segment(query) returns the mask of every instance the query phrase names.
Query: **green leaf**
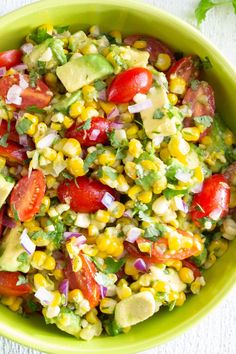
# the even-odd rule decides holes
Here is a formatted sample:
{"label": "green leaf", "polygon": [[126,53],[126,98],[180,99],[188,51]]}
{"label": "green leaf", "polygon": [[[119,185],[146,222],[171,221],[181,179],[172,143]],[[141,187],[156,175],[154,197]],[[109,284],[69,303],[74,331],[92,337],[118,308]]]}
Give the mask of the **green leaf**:
{"label": "green leaf", "polygon": [[35,312],[40,310],[40,306],[39,304],[34,302],[32,299],[28,299],[26,303],[27,303],[27,305],[32,312]]}
{"label": "green leaf", "polygon": [[60,175],[64,178],[67,179],[72,180],[74,177],[68,172],[64,170],[65,171],[62,171]]}
{"label": "green leaf", "polygon": [[18,120],[16,126],[16,130],[19,135],[23,135],[24,134],[28,131],[32,124],[32,122],[27,118],[23,118],[22,120]]}
{"label": "green leaf", "polygon": [[150,190],[154,183],[158,180],[159,176],[158,172],[156,171],[150,171],[148,174],[142,177],[140,175],[139,177],[136,181],[136,184],[140,186],[146,191]]}
{"label": "green leaf", "polygon": [[210,0],[201,0],[198,5],[196,9],[195,10],[195,16],[197,20],[197,24],[199,25],[205,20],[207,12],[213,8],[215,7],[215,3]]}
{"label": "green leaf", "polygon": [[54,28],[58,34],[61,34],[65,32],[69,29],[69,25],[65,26],[54,26]]}
{"label": "green leaf", "polygon": [[154,113],[153,115],[153,119],[162,119],[164,115],[163,111],[159,108],[157,108]]}
{"label": "green leaf", "polygon": [[37,62],[37,66],[38,72],[40,75],[44,75],[46,72],[46,62],[38,60]]}
{"label": "green leaf", "polygon": [[168,165],[166,173],[166,177],[168,181],[168,183],[177,184],[178,182],[177,178],[175,177],[177,172],[182,171],[180,172],[186,173],[190,173],[190,171],[187,167],[180,163],[177,159],[173,158],[169,161],[168,160]]}
{"label": "green leaf", "polygon": [[192,80],[190,86],[191,84],[191,89],[195,91],[195,89],[196,91],[198,87],[200,82],[199,80]]}
{"label": "green leaf", "polygon": [[111,257],[108,257],[104,259],[104,261],[106,268],[105,267],[104,272],[108,274],[113,273],[117,273],[125,263],[125,259],[124,258],[118,259],[120,260],[115,260]]}
{"label": "green leaf", "polygon": [[87,155],[84,161],[84,168],[86,172],[93,163],[94,163],[98,156],[104,152],[105,150],[105,148],[103,147],[99,148],[97,148],[97,150]]}
{"label": "green leaf", "polygon": [[16,210],[14,205],[12,205],[13,215],[13,217],[15,221],[19,221],[19,218],[17,210]]}
{"label": "green leaf", "polygon": [[33,105],[31,106],[26,107],[26,112],[34,114],[36,113],[41,114],[45,114],[46,112],[45,110],[37,107],[38,106]]}
{"label": "green leaf", "polygon": [[25,284],[29,283],[28,282],[28,281],[24,275],[20,274],[18,277],[18,280],[16,284],[18,286]]}
{"label": "green leaf", "polygon": [[177,190],[168,188],[166,189],[165,189],[163,193],[167,200],[169,200],[176,196],[181,195],[185,195],[188,191],[188,189],[181,190]]}
{"label": "green leaf", "polygon": [[23,252],[17,257],[17,261],[21,263],[23,264],[21,265],[27,264],[28,262],[28,258],[29,256],[27,252]]}
{"label": "green leaf", "polygon": [[57,60],[60,65],[62,65],[66,63],[67,61],[67,56],[65,54],[63,46],[63,42],[59,39],[55,39],[51,42],[50,47],[54,56]]}
{"label": "green leaf", "polygon": [[40,28],[35,29],[30,35],[29,38],[35,42],[37,44],[39,44],[43,42],[47,39],[53,37],[49,34],[48,34],[46,29]]}
{"label": "green leaf", "polygon": [[201,66],[202,66],[204,70],[208,70],[212,68],[213,67],[211,62],[209,58],[207,56],[202,60],[201,61]]}
{"label": "green leaf", "polygon": [[101,91],[102,90],[107,86],[105,82],[101,80],[97,80],[94,82],[94,86],[97,91]]}
{"label": "green leaf", "polygon": [[143,238],[144,236],[144,238],[154,242],[161,236],[165,229],[166,228],[162,225],[157,223],[153,223],[155,224],[152,224],[148,227],[145,230]]}
{"label": "green leaf", "polygon": [[9,136],[9,133],[5,133],[0,139],[0,146],[5,147],[9,146],[8,145],[7,141]]}
{"label": "green leaf", "polygon": [[202,115],[204,116],[194,117],[194,122],[195,120],[196,125],[201,125],[205,127],[206,128],[210,127],[212,125],[213,119],[212,117],[207,115]]}
{"label": "green leaf", "polygon": [[114,285],[115,280],[116,282],[115,276],[113,277],[112,275],[111,277],[107,274],[101,272],[97,272],[94,277],[94,278],[98,284],[104,286],[104,287],[108,287]]}
{"label": "green leaf", "polygon": [[117,140],[115,130],[114,130],[110,133],[108,133],[108,137],[110,141],[111,146],[117,149],[118,148],[123,148],[128,146],[128,141],[126,140],[121,141]]}
{"label": "green leaf", "polygon": [[39,75],[35,70],[31,70],[29,74],[29,83],[30,87],[31,87],[35,88],[37,85],[37,80],[39,79]]}
{"label": "green leaf", "polygon": [[110,179],[114,181],[115,180],[117,179],[118,175],[118,174],[115,169],[112,168],[108,166],[103,166],[102,169],[102,175],[106,174],[104,175],[110,178]]}
{"label": "green leaf", "polygon": [[85,131],[90,129],[91,128],[91,124],[92,118],[90,118],[86,120],[85,123],[84,123],[76,129],[79,130],[77,131],[83,130]]}
{"label": "green leaf", "polygon": [[117,147],[116,156],[116,160],[120,160],[126,157],[128,148],[128,146],[122,146],[118,148]]}
{"label": "green leaf", "polygon": [[232,0],[232,4],[234,9],[235,15],[236,13],[236,0]]}

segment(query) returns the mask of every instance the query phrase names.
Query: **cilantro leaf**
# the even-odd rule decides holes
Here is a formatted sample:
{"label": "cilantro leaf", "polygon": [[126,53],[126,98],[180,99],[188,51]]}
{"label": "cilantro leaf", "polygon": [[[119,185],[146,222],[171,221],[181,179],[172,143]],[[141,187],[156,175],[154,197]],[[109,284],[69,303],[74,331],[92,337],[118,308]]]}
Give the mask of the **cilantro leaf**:
{"label": "cilantro leaf", "polygon": [[7,141],[9,136],[9,133],[5,133],[0,139],[0,146],[5,147],[9,146],[8,145]]}
{"label": "cilantro leaf", "polygon": [[26,133],[30,128],[32,124],[32,122],[27,118],[23,118],[22,120],[18,120],[16,126],[16,130],[19,135],[22,135]]}
{"label": "cilantro leaf", "polygon": [[91,127],[91,122],[92,118],[90,118],[86,120],[85,123],[84,123],[76,129],[79,131],[82,130],[86,131],[84,130],[89,130]]}
{"label": "cilantro leaf", "polygon": [[192,80],[190,86],[191,84],[191,89],[195,91],[195,89],[196,91],[198,87],[200,82],[199,80]]}
{"label": "cilantro leaf", "polygon": [[99,148],[97,148],[97,150],[87,155],[84,161],[84,168],[86,172],[89,168],[95,161],[100,154],[104,152],[105,148],[103,147]]}
{"label": "cilantro leaf", "polygon": [[195,124],[196,123],[198,125],[202,125],[206,128],[210,127],[213,121],[213,118],[212,117],[207,115],[202,115],[204,116],[194,117]]}
{"label": "cilantro leaf", "polygon": [[212,68],[213,67],[211,62],[209,58],[207,56],[202,60],[201,61],[201,66],[202,66],[204,70],[208,70]]}
{"label": "cilantro leaf", "polygon": [[164,115],[163,111],[159,108],[157,108],[154,113],[153,115],[153,119],[162,119]]}
{"label": "cilantro leaf", "polygon": [[40,75],[44,75],[46,72],[46,62],[38,60],[37,62],[37,66],[38,72]]}
{"label": "cilantro leaf", "polygon": [[35,70],[31,70],[29,74],[29,83],[30,87],[31,87],[35,88],[37,85],[37,80],[39,79],[39,75]]}
{"label": "cilantro leaf", "polygon": [[28,262],[28,258],[29,256],[27,252],[23,252],[17,257],[17,261],[21,263],[23,264],[21,265],[27,264]]}
{"label": "cilantro leaf", "polygon": [[109,275],[101,272],[97,272],[94,277],[95,280],[98,284],[103,286],[106,287],[112,286],[114,283],[115,277],[113,278],[114,277],[109,277]]}
{"label": "cilantro leaf", "polygon": [[161,236],[165,229],[163,225],[156,223],[154,224],[152,224],[146,228],[143,236],[144,238],[154,242]]}
{"label": "cilantro leaf", "polygon": [[169,200],[176,196],[181,195],[185,195],[188,191],[188,189],[181,190],[177,190],[168,188],[166,189],[165,189],[163,193],[167,200]]}
{"label": "cilantro leaf", "polygon": [[53,37],[49,34],[48,34],[46,29],[40,28],[35,29],[30,35],[29,38],[35,42],[37,44],[39,44],[43,42],[47,39]]}
{"label": "cilantro leaf", "polygon": [[26,107],[26,112],[31,113],[45,114],[46,112],[45,110],[37,107],[38,106],[33,105],[31,106]]}
{"label": "cilantro leaf", "polygon": [[19,218],[17,210],[16,210],[14,205],[12,205],[13,215],[13,217],[15,221],[19,221]]}
{"label": "cilantro leaf", "polygon": [[126,138],[126,141],[125,139],[121,141],[117,139],[116,134],[116,130],[114,130],[110,133],[108,133],[108,137],[110,141],[111,146],[115,148],[121,148],[126,146],[126,147],[128,146],[128,142]]}
{"label": "cilantro leaf", "polygon": [[30,236],[32,240],[36,240],[39,238],[43,238],[41,239],[47,240],[53,243],[56,248],[59,248],[61,244],[61,243],[64,239],[63,235],[65,230],[65,227],[63,223],[57,220],[53,223],[55,230],[47,233],[42,230],[41,230],[34,232],[31,233]]}
{"label": "cilantro leaf", "polygon": [[114,260],[112,257],[108,257],[104,259],[104,264],[105,262],[106,267],[104,271],[104,272],[108,274],[111,273],[117,273],[121,268],[124,264],[126,259],[122,258],[118,260]]}
{"label": "cilantro leaf", "polygon": [[16,286],[20,286],[21,285],[29,283],[28,282],[28,281],[24,275],[20,274],[18,277],[18,282],[17,280]]}
{"label": "cilantro leaf", "polygon": [[101,80],[97,80],[94,82],[94,86],[97,91],[101,91],[102,90],[107,86],[105,82]]}
{"label": "cilantro leaf", "polygon": [[201,0],[198,5],[196,9],[195,10],[195,16],[197,20],[197,24],[199,25],[205,20],[207,12],[213,8],[214,8],[216,4],[210,0]]}
{"label": "cilantro leaf", "polygon": [[147,175],[143,176],[138,176],[140,177],[136,180],[136,184],[140,186],[146,191],[150,190],[150,189],[157,180],[158,180],[159,176],[158,172],[156,171],[150,171]]}
{"label": "cilantro leaf", "polygon": [[65,25],[67,26],[54,26],[54,28],[58,34],[61,34],[65,32],[69,29],[69,25]]}
{"label": "cilantro leaf", "polygon": [[108,166],[103,166],[101,169],[102,174],[101,178],[104,175],[108,177],[112,180],[113,180],[113,181],[117,179],[118,175],[118,174],[115,169]]}

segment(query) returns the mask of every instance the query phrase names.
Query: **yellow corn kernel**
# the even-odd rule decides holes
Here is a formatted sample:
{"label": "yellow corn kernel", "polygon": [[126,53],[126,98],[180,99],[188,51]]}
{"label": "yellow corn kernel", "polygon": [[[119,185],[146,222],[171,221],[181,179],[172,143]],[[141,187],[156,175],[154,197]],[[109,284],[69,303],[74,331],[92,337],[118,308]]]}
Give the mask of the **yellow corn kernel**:
{"label": "yellow corn kernel", "polygon": [[58,131],[60,131],[62,129],[62,125],[59,123],[53,123],[55,122],[51,123],[50,128],[51,126],[51,129]]}
{"label": "yellow corn kernel", "polygon": [[186,89],[186,82],[183,78],[177,77],[172,79],[170,79],[169,88],[170,92],[172,93],[181,95],[184,94],[184,93]]}
{"label": "yellow corn kernel", "polygon": [[186,296],[184,292],[183,291],[178,294],[178,298],[176,300],[175,305],[178,306],[182,306],[186,300]]}
{"label": "yellow corn kernel", "polygon": [[157,58],[157,60],[155,64],[155,66],[156,66],[158,70],[163,71],[167,71],[171,64],[171,59],[169,55],[165,53],[160,53]]}
{"label": "yellow corn kernel", "polygon": [[120,300],[122,300],[131,296],[132,294],[132,290],[126,285],[124,285],[120,287],[117,287],[117,294]]}
{"label": "yellow corn kernel", "polygon": [[125,163],[125,172],[128,176],[134,180],[134,178],[135,180],[137,176],[136,171],[136,164],[133,162],[128,161],[128,162]]}
{"label": "yellow corn kernel", "polygon": [[46,30],[47,33],[51,35],[52,35],[53,31],[53,29],[54,29],[52,24],[43,24],[38,27],[40,29]]}
{"label": "yellow corn kernel", "polygon": [[181,247],[184,248],[188,249],[193,247],[193,238],[187,237],[182,237],[181,242]]}
{"label": "yellow corn kernel", "polygon": [[194,171],[194,175],[198,181],[199,182],[203,182],[204,180],[204,175],[203,171],[201,167],[197,167]]}
{"label": "yellow corn kernel", "polygon": [[111,239],[107,237],[106,237],[102,234],[101,234],[97,237],[96,242],[97,246],[100,252],[101,250],[102,252],[106,251],[108,247],[109,247],[111,243]]}
{"label": "yellow corn kernel", "polygon": [[81,115],[82,112],[84,108],[84,104],[82,102],[78,101],[74,103],[70,106],[69,113],[72,118],[76,118],[80,115]]}
{"label": "yellow corn kernel", "polygon": [[5,166],[6,162],[6,158],[0,156],[0,170],[2,170]]}
{"label": "yellow corn kernel", "polygon": [[81,117],[82,121],[86,121],[86,120],[91,118],[96,117],[99,115],[99,112],[95,109],[93,107],[87,106],[89,107],[84,108],[81,114]]}
{"label": "yellow corn kernel", "polygon": [[69,118],[71,117],[65,116],[63,122],[64,127],[67,129],[68,129],[72,126],[74,122],[73,119]]}
{"label": "yellow corn kernel", "polygon": [[159,179],[153,184],[153,193],[156,194],[160,194],[167,186],[167,180],[165,176],[163,176]]}
{"label": "yellow corn kernel", "polygon": [[199,280],[199,278],[198,278],[194,281],[193,281],[190,287],[190,291],[191,290],[193,294],[197,294],[199,293],[201,288],[201,284]]}
{"label": "yellow corn kernel", "polygon": [[16,299],[16,297],[14,296],[8,296],[10,297],[6,296],[5,296],[1,297],[1,299],[2,304],[3,304],[7,306],[12,306],[14,303]]}
{"label": "yellow corn kernel", "polygon": [[85,55],[91,54],[95,54],[98,53],[98,50],[95,44],[91,43],[86,45],[81,49],[81,52]]}
{"label": "yellow corn kernel", "polygon": [[33,232],[41,230],[40,229],[40,225],[38,221],[33,219],[32,220],[24,222],[24,226],[29,232]]}
{"label": "yellow corn kernel", "polygon": [[53,149],[49,147],[47,147],[43,149],[42,153],[45,158],[50,161],[54,161],[57,155],[57,152]]}
{"label": "yellow corn kernel", "polygon": [[117,30],[114,30],[109,33],[114,39],[115,39],[117,43],[121,44],[122,42],[122,37],[121,32]]}
{"label": "yellow corn kernel", "polygon": [[32,258],[31,263],[32,266],[37,269],[43,269],[43,266],[45,261],[47,257],[46,253],[42,251],[35,251]]}
{"label": "yellow corn kernel", "polygon": [[[138,281],[136,281],[132,283],[131,282],[130,287],[133,292],[138,292],[141,286]],[[135,277],[135,275],[132,276]]]}
{"label": "yellow corn kernel", "polygon": [[168,96],[169,101],[171,105],[175,106],[177,104],[178,100],[178,96],[172,93],[169,93]]}
{"label": "yellow corn kernel", "polygon": [[115,163],[116,159],[116,155],[112,152],[108,150],[104,152],[105,153],[100,154],[98,158],[98,162],[100,165],[104,165],[111,166]]}
{"label": "yellow corn kernel", "polygon": [[209,146],[212,145],[213,142],[211,137],[206,135],[207,136],[204,136],[201,140],[202,144]]}
{"label": "yellow corn kernel", "polygon": [[182,132],[183,138],[187,141],[191,141],[195,142],[199,140],[200,134],[200,130],[196,127],[188,127],[183,129],[182,128]]}
{"label": "yellow corn kernel", "polygon": [[91,310],[87,313],[86,313],[85,317],[88,322],[92,324],[96,324],[99,320],[98,321],[97,313],[98,313],[96,309],[95,308]]}
{"label": "yellow corn kernel", "polygon": [[169,160],[171,156],[169,151],[168,148],[162,148],[160,151],[160,157],[162,161],[167,162],[168,160],[168,158]]}
{"label": "yellow corn kernel", "polygon": [[62,297],[61,296],[60,292],[59,291],[55,291],[54,293],[53,291],[53,300],[51,304],[49,305],[53,307],[60,306]]}
{"label": "yellow corn kernel", "polygon": [[53,188],[56,183],[56,178],[50,175],[48,175],[47,177],[46,175],[46,180],[47,188],[49,189]]}
{"label": "yellow corn kernel", "polygon": [[10,310],[14,312],[18,311],[19,310],[21,305],[23,301],[23,299],[19,297],[17,297],[13,304],[9,306]]}
{"label": "yellow corn kernel", "polygon": [[137,158],[141,155],[142,151],[143,151],[141,142],[139,140],[135,139],[131,139],[129,143],[129,151],[130,155],[136,158]]}
{"label": "yellow corn kernel", "polygon": [[38,273],[37,272],[34,276],[34,285],[36,289],[40,288],[41,287],[47,287],[48,284],[46,279],[42,274]]}
{"label": "yellow corn kernel", "polygon": [[156,292],[153,288],[149,287],[141,287],[140,290],[141,292],[146,291],[150,292],[154,297],[156,293]]}
{"label": "yellow corn kernel", "polygon": [[73,138],[69,138],[64,145],[62,149],[62,151],[64,154],[65,155],[72,158],[74,156],[80,155],[82,151],[81,149],[81,145],[80,145],[79,141]]}
{"label": "yellow corn kernel", "polygon": [[110,207],[109,206],[109,211],[112,217],[113,217],[117,219],[122,217],[125,211],[125,206],[121,203],[117,201],[114,201]]}
{"label": "yellow corn kernel", "polygon": [[133,124],[126,130],[126,134],[129,139],[135,137],[137,134],[139,129],[138,126],[139,125]]}
{"label": "yellow corn kernel", "polygon": [[179,237],[175,235],[169,235],[168,240],[169,249],[172,250],[176,251],[180,249],[181,247],[181,241],[180,237]]}
{"label": "yellow corn kernel", "polygon": [[228,241],[222,238],[223,239],[215,240],[211,241],[210,245],[208,247],[209,252],[214,254],[216,257],[220,257],[225,253],[228,248]]}
{"label": "yellow corn kernel", "polygon": [[55,259],[51,256],[47,256],[45,261],[43,265],[43,268],[50,271],[50,270],[54,270],[56,265],[56,263]]}
{"label": "yellow corn kernel", "polygon": [[43,210],[45,213],[49,210],[50,206],[50,198],[48,196],[44,196],[42,200],[42,204],[41,207],[43,204]]}
{"label": "yellow corn kernel", "polygon": [[116,105],[113,103],[100,101],[100,103],[99,101],[101,107],[104,111],[106,114],[107,115],[116,108]]}
{"label": "yellow corn kernel", "polygon": [[153,289],[157,292],[168,292],[170,289],[169,284],[164,282],[165,281],[157,280],[159,281],[155,281],[152,287],[153,287]]}
{"label": "yellow corn kernel", "polygon": [[110,219],[110,213],[108,211],[104,210],[98,210],[95,215],[95,219],[100,222],[108,223]]}
{"label": "yellow corn kernel", "polygon": [[233,144],[234,144],[235,141],[233,133],[229,130],[227,130],[224,135],[224,140],[226,145],[231,146]]}
{"label": "yellow corn kernel", "polygon": [[129,198],[133,200],[136,200],[139,193],[142,192],[142,187],[137,185],[134,186],[130,188],[129,187],[128,194]]}
{"label": "yellow corn kernel", "polygon": [[96,90],[94,86],[89,85],[85,85],[82,89],[82,92],[84,100],[90,102],[88,101],[93,101],[93,97],[96,92]]}
{"label": "yellow corn kernel", "polygon": [[63,280],[64,276],[63,270],[59,269],[55,269],[53,273],[54,276],[56,280],[60,281]]}
{"label": "yellow corn kernel", "polygon": [[141,163],[141,165],[144,169],[149,171],[150,170],[157,171],[157,167],[155,163],[153,161],[147,160],[142,160]]}
{"label": "yellow corn kernel", "polygon": [[122,241],[120,241],[118,240],[115,245],[115,249],[112,253],[111,255],[115,257],[120,257],[124,251],[124,247]]}
{"label": "yellow corn kernel", "polygon": [[23,117],[20,120],[20,121],[25,119],[25,118],[29,120],[32,123],[30,127],[26,132],[26,134],[31,135],[29,136],[33,136],[36,130],[36,127],[38,123],[38,117],[34,115],[27,113],[25,113]]}
{"label": "yellow corn kernel", "polygon": [[95,237],[99,235],[99,231],[97,227],[95,226],[97,225],[90,224],[88,228],[88,235],[91,239],[91,237]]}
{"label": "yellow corn kernel", "polygon": [[82,261],[80,256],[75,256],[72,260],[72,268],[74,272],[77,272],[81,270],[82,266]]}
{"label": "yellow corn kernel", "polygon": [[[83,253],[91,257],[92,257],[96,256],[98,252],[98,247],[97,249],[96,245],[92,244],[90,245],[84,245],[83,248]],[[96,240],[95,238],[94,241]]]}
{"label": "yellow corn kernel", "polygon": [[100,307],[100,311],[103,313],[109,314],[113,314],[113,313],[115,309],[115,307],[117,303],[117,301],[111,298],[103,298],[102,300],[101,298],[99,309]]}
{"label": "yellow corn kernel", "polygon": [[92,25],[94,26],[91,26],[89,30],[90,34],[94,37],[96,37],[100,35],[100,30],[98,26],[96,25]]}
{"label": "yellow corn kernel", "polygon": [[143,191],[145,192],[141,192],[138,196],[138,200],[143,203],[146,204],[150,203],[152,199],[152,192],[150,191]]}
{"label": "yellow corn kernel", "polygon": [[147,45],[147,42],[143,40],[138,40],[133,43],[133,47],[137,49],[145,49]]}
{"label": "yellow corn kernel", "polygon": [[187,155],[190,150],[190,147],[187,141],[186,141],[179,135],[174,135],[176,136],[172,136],[168,145],[168,147],[170,154],[174,157],[175,157],[181,161],[185,155]]}
{"label": "yellow corn kernel", "polygon": [[83,294],[80,289],[75,289],[71,291],[70,291],[68,295],[68,301],[71,302],[79,303],[84,299]]}
{"label": "yellow corn kernel", "polygon": [[72,175],[76,177],[83,176],[87,173],[86,172],[84,169],[84,163],[83,159],[77,156],[67,159],[67,168],[68,170]]}
{"label": "yellow corn kernel", "polygon": [[182,262],[179,260],[169,260],[165,262],[166,266],[175,268],[178,272],[182,267]]}
{"label": "yellow corn kernel", "polygon": [[56,74],[52,73],[53,72],[49,72],[45,74],[44,79],[46,83],[50,88],[55,89],[57,86],[58,82]]}
{"label": "yellow corn kernel", "polygon": [[193,271],[189,268],[185,267],[182,267],[179,271],[179,276],[181,280],[185,283],[190,284],[192,283],[194,279],[194,275]]}

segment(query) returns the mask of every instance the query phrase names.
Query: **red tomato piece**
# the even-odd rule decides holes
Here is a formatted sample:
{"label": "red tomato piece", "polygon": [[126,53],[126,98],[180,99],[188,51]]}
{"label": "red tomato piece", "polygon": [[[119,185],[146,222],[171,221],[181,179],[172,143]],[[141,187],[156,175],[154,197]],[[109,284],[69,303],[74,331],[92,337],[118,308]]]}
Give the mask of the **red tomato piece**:
{"label": "red tomato piece", "polygon": [[[19,136],[15,128],[15,122],[11,121],[10,124],[10,130],[8,138],[8,140],[13,141],[18,143],[19,141]],[[7,133],[8,133],[8,122],[5,120],[1,120],[0,125],[0,138]]]}
{"label": "red tomato piece", "polygon": [[79,124],[79,125],[75,123],[67,130],[65,136],[68,138],[74,138],[78,140],[80,142],[81,146],[86,147],[94,146],[99,143],[104,145],[108,142],[108,138],[107,133],[109,132],[110,128],[110,122],[106,119],[102,117],[94,117],[91,121],[91,125],[89,129],[86,130],[82,129],[84,123]]}
{"label": "red tomato piece", "polygon": [[81,254],[80,255],[82,262],[82,267],[80,271],[76,272],[73,271],[71,261],[68,257],[67,262],[65,274],[69,281],[69,286],[70,290],[76,289],[80,289],[85,297],[89,302],[92,309],[97,306],[99,302],[100,298],[100,288],[96,281],[94,277],[96,272],[96,268],[93,262],[88,259],[85,255]]}
{"label": "red tomato piece", "polygon": [[200,223],[196,220],[206,217],[211,217],[211,213],[216,213],[217,220],[221,218],[227,214],[229,205],[230,197],[230,188],[223,174],[215,174],[210,177],[204,181],[202,191],[199,193],[194,195],[191,207],[191,217],[194,222],[198,225]]}
{"label": "red tomato piece", "polygon": [[0,52],[0,67],[6,67],[7,70],[14,66],[15,66],[21,63],[21,59],[23,54],[21,50],[7,50],[9,51]]}
{"label": "red tomato piece", "polygon": [[117,193],[111,188],[103,184],[99,181],[84,176],[82,177],[77,177],[76,181],[72,180],[66,180],[62,182],[59,186],[57,191],[60,202],[70,204],[70,208],[76,212],[93,213],[100,209],[105,209],[105,207],[102,203],[102,199],[105,193],[109,193],[115,197],[117,197]]}
{"label": "red tomato piece", "polygon": [[18,217],[20,221],[25,221],[30,219],[39,211],[45,192],[46,188],[46,184],[44,176],[41,170],[33,170],[30,176],[31,177],[25,176],[21,178],[14,188],[11,194],[10,200],[11,212],[13,216],[16,211]]}
{"label": "red tomato piece", "polygon": [[[21,94],[22,99],[22,103],[14,106],[24,109],[29,106],[36,106],[39,108],[43,108],[49,105],[52,98],[52,94],[47,85],[41,80],[37,80],[36,87],[29,87],[23,90]],[[5,100],[9,89],[13,85],[19,85],[20,79],[19,74],[15,74],[10,76],[5,76],[0,79],[0,94]],[[23,76],[26,81],[29,82],[29,76],[25,74]]]}
{"label": "red tomato piece", "polygon": [[184,260],[186,259],[182,260],[182,263],[183,267],[186,267],[192,270],[194,275],[195,280],[197,277],[201,277],[201,273],[198,267],[193,263],[188,260]]}
{"label": "red tomato piece", "polygon": [[182,103],[185,104],[189,105],[192,111],[192,118],[207,115],[213,117],[214,117],[215,111],[215,101],[214,92],[212,88],[208,83],[204,81],[200,81],[196,86],[194,89],[190,87],[187,91],[185,95]]}
{"label": "red tomato piece", "polygon": [[108,101],[116,103],[126,103],[132,100],[137,93],[141,93],[146,94],[149,90],[152,84],[152,73],[148,69],[142,68],[136,67],[138,68],[132,68],[122,72],[115,77],[111,83],[108,89]]}
{"label": "red tomato piece", "polygon": [[190,84],[192,80],[195,80],[199,78],[200,72],[200,59],[198,56],[194,55],[190,55],[182,58],[172,65],[167,74],[167,76],[168,80],[174,78],[181,78],[185,80],[188,86]]}
{"label": "red tomato piece", "polygon": [[27,158],[27,156],[24,148],[18,144],[13,142],[7,142],[7,146],[6,147],[2,146],[0,146],[0,156],[5,157],[7,160],[7,162],[14,163],[24,164],[24,163]]}
{"label": "red tomato piece", "polygon": [[20,272],[12,272],[0,271],[0,295],[3,296],[13,296],[17,297],[27,295],[31,293],[32,291],[31,285],[27,283],[25,284],[20,285],[16,285],[18,281],[21,274]]}
{"label": "red tomato piece", "polygon": [[172,64],[175,60],[174,56],[172,52],[168,47],[168,46],[159,40],[153,37],[145,35],[137,34],[135,35],[131,35],[125,38],[124,41],[125,44],[131,46],[133,45],[135,41],[141,40],[146,41],[147,44],[145,48],[141,49],[147,51],[148,51],[150,55],[149,60],[152,65],[154,65],[158,59],[158,55],[162,53],[167,54],[171,57]]}

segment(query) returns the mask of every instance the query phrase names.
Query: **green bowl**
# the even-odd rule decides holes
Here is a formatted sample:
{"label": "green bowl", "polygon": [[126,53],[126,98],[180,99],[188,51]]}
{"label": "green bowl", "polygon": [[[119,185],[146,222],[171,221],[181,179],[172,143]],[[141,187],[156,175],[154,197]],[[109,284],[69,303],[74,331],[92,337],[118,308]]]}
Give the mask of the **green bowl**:
{"label": "green bowl", "polygon": [[[1,50],[9,49],[19,46],[26,34],[33,28],[43,23],[52,23],[56,25],[70,24],[73,31],[79,29],[85,29],[94,24],[98,24],[104,32],[117,29],[126,34],[137,33],[143,33],[155,36],[167,43],[177,51],[188,53],[196,53],[202,58],[207,56],[214,67],[206,73],[207,79],[213,85],[216,95],[217,109],[223,116],[228,126],[236,132],[236,107],[235,103],[236,81],[236,71],[216,49],[197,30],[178,19],[156,8],[129,0],[124,1],[116,0],[109,1],[103,0],[46,0],[27,6],[2,18],[0,22],[0,36]],[[102,337],[96,338],[89,342],[80,341],[58,330],[53,326],[45,326],[43,318],[23,318],[1,306],[0,327],[0,334],[22,344],[50,353],[111,353],[116,354],[137,352],[164,343],[186,330],[209,312],[227,293],[231,288],[236,280],[236,270],[235,266],[236,252],[236,241],[231,243],[229,249],[223,257],[219,259],[213,267],[206,272],[206,285],[198,296],[190,296],[184,306],[175,309],[171,312],[163,310],[152,318],[132,328],[129,333],[114,337]]]}

